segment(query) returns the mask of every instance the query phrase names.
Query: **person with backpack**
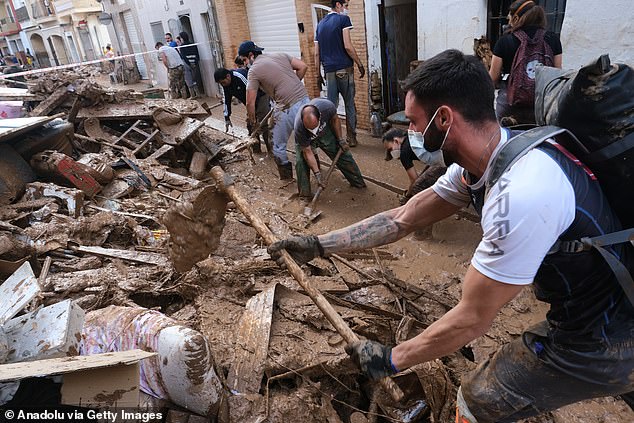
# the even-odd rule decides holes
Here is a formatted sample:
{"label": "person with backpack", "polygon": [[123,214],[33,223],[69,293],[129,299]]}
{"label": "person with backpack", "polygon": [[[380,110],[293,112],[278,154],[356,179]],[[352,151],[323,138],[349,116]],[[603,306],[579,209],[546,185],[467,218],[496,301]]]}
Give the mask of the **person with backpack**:
{"label": "person with backpack", "polygon": [[495,44],[489,72],[492,80],[499,88],[496,104],[496,115],[505,127],[518,124],[534,124],[535,67],[539,64],[553,67],[562,68],[562,45],[557,35],[550,31],[546,31],[546,17],[544,9],[531,0],[516,0],[510,5],[508,18],[509,22],[509,30]]}
{"label": "person with backpack", "polygon": [[634,305],[609,262],[618,262],[629,275],[634,269],[634,256],[630,242],[602,248],[577,248],[589,239],[622,230],[620,222],[593,173],[556,140],[547,136],[519,155],[514,149],[532,140],[533,131],[520,132],[500,127],[494,111],[494,84],[480,59],[449,49],[425,61],[404,80],[405,113],[416,136],[408,140],[421,161],[429,165],[449,165],[446,173],[431,187],[419,193],[403,206],[375,215],[350,226],[321,235],[293,236],[269,245],[269,253],[277,261],[283,248],[300,264],[320,256],[376,247],[397,241],[411,233],[448,217],[472,203],[480,215],[483,234],[462,282],[462,297],[457,305],[415,337],[392,347],[367,339],[349,344],[345,349],[364,374],[373,379],[385,378],[415,365],[451,354],[486,333],[502,308],[531,284],[538,299],[550,305],[546,320],[530,328],[463,376],[457,399],[457,422],[511,422],[538,415],[584,399],[619,395],[627,400],[634,399]]}

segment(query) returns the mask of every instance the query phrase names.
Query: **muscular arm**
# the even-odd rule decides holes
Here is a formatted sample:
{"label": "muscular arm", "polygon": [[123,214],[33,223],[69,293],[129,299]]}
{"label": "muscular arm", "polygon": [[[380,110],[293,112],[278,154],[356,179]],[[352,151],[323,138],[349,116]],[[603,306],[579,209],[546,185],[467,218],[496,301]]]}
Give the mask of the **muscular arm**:
{"label": "muscular arm", "polygon": [[351,57],[355,64],[359,67],[363,66],[352,43],[350,31],[350,27],[342,30],[343,35],[344,47],[349,56]]}
{"label": "muscular arm", "polygon": [[416,337],[402,343],[392,349],[392,362],[399,369],[404,369],[419,363],[435,359],[450,354],[485,333],[490,327],[499,310],[516,296],[523,289],[523,285],[514,285],[502,283],[486,277],[474,268],[470,266],[465,276],[462,297],[457,305]]}
{"label": "muscular arm", "polygon": [[406,172],[409,178],[410,183],[408,191],[410,189],[411,189],[416,180],[418,176],[418,175],[414,166],[413,166],[408,169],[406,169]]}
{"label": "muscular arm", "polygon": [[343,135],[342,131],[341,122],[336,113],[330,121],[331,128],[335,136],[337,141],[343,139]]}
{"label": "muscular arm", "polygon": [[319,43],[315,40],[314,47],[315,45],[314,58],[316,75],[318,78],[321,74],[320,61],[320,56]]}
{"label": "muscular arm", "polygon": [[553,59],[553,67],[561,69],[562,67],[562,54],[558,54],[560,55],[555,55]]}
{"label": "muscular arm", "polygon": [[429,225],[453,214],[460,208],[444,200],[430,188],[419,193],[403,206],[375,215],[348,227],[327,233],[318,237],[325,254],[366,249],[395,242],[415,230]]}
{"label": "muscular arm", "polygon": [[169,70],[169,68],[166,55],[165,53],[161,52],[160,55],[161,60],[167,70]]}
{"label": "muscular arm", "polygon": [[304,77],[308,67],[305,62],[297,58],[293,58],[291,61],[291,65],[293,69],[296,72],[297,76],[300,80],[301,81]]}
{"label": "muscular arm", "polygon": [[502,58],[495,55],[492,56],[491,65],[489,72],[490,76],[495,86],[499,82],[502,70]]}
{"label": "muscular arm", "polygon": [[255,106],[257,95],[257,90],[249,90],[249,88],[246,92],[246,99],[247,117],[248,121],[256,123],[255,110]]}
{"label": "muscular arm", "polygon": [[302,152],[305,159],[309,167],[313,172],[314,173],[319,171],[319,169],[317,161],[310,145],[302,148]]}

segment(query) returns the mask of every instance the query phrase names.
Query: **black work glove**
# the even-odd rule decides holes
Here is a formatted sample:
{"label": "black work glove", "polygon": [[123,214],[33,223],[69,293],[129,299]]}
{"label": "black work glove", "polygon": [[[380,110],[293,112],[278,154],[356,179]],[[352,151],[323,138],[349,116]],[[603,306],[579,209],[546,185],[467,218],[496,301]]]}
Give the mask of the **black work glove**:
{"label": "black work glove", "polygon": [[350,150],[350,147],[346,140],[342,139],[337,142],[344,153]]}
{"label": "black work glove", "polygon": [[314,176],[316,180],[318,185],[323,189],[327,188],[326,187],[326,184],[322,177],[321,173],[319,170],[318,172],[314,172]]}
{"label": "black work glove", "polygon": [[230,127],[232,128],[233,126],[231,121],[230,118],[225,118],[225,132],[228,132]]}
{"label": "black work glove", "polygon": [[324,251],[316,235],[309,236],[293,236],[283,240],[277,241],[269,246],[268,245],[267,251],[283,270],[286,266],[281,254],[281,250],[286,250],[296,262],[299,265],[305,264],[316,257],[321,257],[324,255]]}
{"label": "black work glove", "polygon": [[391,361],[391,355],[392,347],[386,346],[374,341],[361,340],[345,346],[346,352],[360,369],[364,373],[371,379],[376,380],[398,373],[398,371],[393,365]]}

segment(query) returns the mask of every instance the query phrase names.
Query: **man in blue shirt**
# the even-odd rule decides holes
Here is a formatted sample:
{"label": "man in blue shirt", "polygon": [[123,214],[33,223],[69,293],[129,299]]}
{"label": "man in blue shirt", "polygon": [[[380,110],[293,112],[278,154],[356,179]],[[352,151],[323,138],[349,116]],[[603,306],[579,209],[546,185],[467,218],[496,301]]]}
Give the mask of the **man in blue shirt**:
{"label": "man in blue shirt", "polygon": [[344,0],[331,1],[332,7],[331,12],[319,22],[316,30],[315,41],[315,59],[320,91],[323,80],[321,74],[320,64],[323,64],[327,86],[327,98],[337,106],[341,93],[345,104],[347,139],[348,144],[353,147],[357,145],[356,134],[356,109],[354,104],[355,88],[353,63],[357,65],[361,79],[365,74],[365,70],[352,44],[350,31],[353,27],[350,19],[347,15],[348,9],[348,2]]}

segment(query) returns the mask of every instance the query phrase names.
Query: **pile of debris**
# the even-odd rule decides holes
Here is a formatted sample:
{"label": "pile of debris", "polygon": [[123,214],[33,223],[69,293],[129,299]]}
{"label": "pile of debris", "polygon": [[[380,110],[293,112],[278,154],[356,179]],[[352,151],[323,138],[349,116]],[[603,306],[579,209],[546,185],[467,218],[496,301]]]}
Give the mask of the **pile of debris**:
{"label": "pile of debris", "polygon": [[[460,374],[472,365],[468,351],[410,369],[394,378],[406,396],[397,404],[380,386],[361,377],[342,350],[347,338],[314,300],[313,287],[326,299],[343,324],[357,335],[389,344],[409,339],[455,305],[459,289],[454,283],[455,294],[434,294],[396,278],[384,263],[394,257],[389,252],[378,250],[314,260],[292,277],[270,260],[265,248],[272,238],[262,233],[271,230],[278,238],[302,228],[274,209],[258,209],[255,221],[242,192],[256,186],[246,169],[254,163],[249,147],[254,139],[232,137],[205,124],[208,113],[197,101],[144,99],[140,93],[107,91],[85,78],[55,76],[37,85],[37,94],[47,96],[31,110],[32,117],[0,122],[0,232],[0,272],[3,308],[0,322],[0,361],[0,368],[11,369],[0,383],[65,373],[71,385],[73,372],[102,370],[109,366],[134,366],[147,406],[198,415],[226,422],[299,421],[322,422],[449,422]],[[138,405],[137,390],[123,398],[93,395],[81,388],[61,398],[65,403],[96,407]],[[80,354],[96,360],[71,370],[58,361],[40,365],[41,359],[55,360]],[[106,392],[129,389],[111,378]],[[18,402],[23,385],[17,384],[7,400]],[[237,178],[235,187],[220,168]]]}

